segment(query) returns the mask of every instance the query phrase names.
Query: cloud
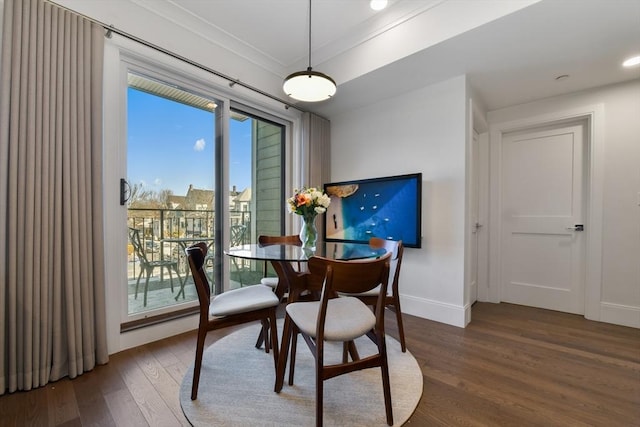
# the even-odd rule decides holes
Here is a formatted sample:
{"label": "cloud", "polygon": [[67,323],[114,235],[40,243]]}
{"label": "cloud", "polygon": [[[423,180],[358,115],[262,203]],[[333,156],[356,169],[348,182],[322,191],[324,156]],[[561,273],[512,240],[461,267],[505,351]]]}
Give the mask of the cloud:
{"label": "cloud", "polygon": [[157,186],[161,186],[162,184],[162,179],[160,178],[156,178],[154,181],[154,185]]}
{"label": "cloud", "polygon": [[203,151],[205,148],[206,143],[204,139],[202,138],[196,141],[194,145],[194,150],[197,151]]}

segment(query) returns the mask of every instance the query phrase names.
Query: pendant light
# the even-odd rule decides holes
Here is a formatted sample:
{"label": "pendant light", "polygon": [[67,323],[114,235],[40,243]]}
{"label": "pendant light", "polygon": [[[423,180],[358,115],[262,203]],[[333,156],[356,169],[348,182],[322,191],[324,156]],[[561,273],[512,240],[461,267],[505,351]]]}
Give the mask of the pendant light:
{"label": "pendant light", "polygon": [[313,71],[311,65],[311,0],[309,0],[309,64],[307,70],[296,72],[291,74],[284,80],[283,87],[284,92],[292,98],[300,101],[311,102],[316,102],[328,99],[336,93],[336,83],[332,78],[321,72]]}

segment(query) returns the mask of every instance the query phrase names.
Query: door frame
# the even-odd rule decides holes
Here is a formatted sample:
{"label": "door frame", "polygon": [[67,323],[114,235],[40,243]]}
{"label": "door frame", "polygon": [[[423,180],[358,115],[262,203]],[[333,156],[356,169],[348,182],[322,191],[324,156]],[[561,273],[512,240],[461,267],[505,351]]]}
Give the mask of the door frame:
{"label": "door frame", "polygon": [[[471,321],[471,307],[475,301],[488,301],[487,293],[489,277],[488,273],[489,265],[488,243],[489,215],[489,133],[489,128],[485,112],[474,99],[469,99],[469,121],[471,125],[468,130],[466,156],[467,167],[466,176],[466,195],[465,242],[464,300],[465,314],[465,325]],[[477,180],[478,201],[477,212],[473,212],[471,193],[473,184],[472,180]],[[474,227],[474,213],[477,213],[477,221],[481,224],[481,228],[476,229],[477,249],[474,254],[471,235]],[[477,267],[477,273],[475,290],[471,286],[471,264],[473,255],[476,257]],[[477,137],[477,159],[473,155],[474,137]]]}
{"label": "door frame", "polygon": [[567,122],[586,120],[586,140],[587,146],[585,154],[588,158],[586,165],[585,195],[586,199],[585,226],[586,230],[585,255],[585,319],[600,320],[600,303],[601,297],[603,200],[604,158],[603,154],[604,142],[603,134],[604,124],[604,104],[597,104],[574,109],[558,111],[509,121],[490,124],[489,154],[490,158],[489,231],[489,280],[486,287],[479,295],[486,295],[488,301],[497,303],[502,301],[501,272],[501,226],[502,222],[501,207],[501,189],[502,150],[503,136],[507,133],[545,126],[561,125]]}

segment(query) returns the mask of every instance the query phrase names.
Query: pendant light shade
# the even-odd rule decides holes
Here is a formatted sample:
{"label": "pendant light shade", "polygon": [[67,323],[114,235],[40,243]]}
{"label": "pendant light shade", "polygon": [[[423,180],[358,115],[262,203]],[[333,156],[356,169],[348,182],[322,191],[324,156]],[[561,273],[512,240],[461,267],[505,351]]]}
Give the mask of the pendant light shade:
{"label": "pendant light shade", "polygon": [[316,102],[325,100],[333,96],[336,92],[336,85],[334,80],[328,76],[320,72],[312,71],[311,66],[305,71],[301,71],[293,73],[286,78],[283,85],[283,89],[287,95],[297,100],[308,102]]}
{"label": "pendant light shade", "polygon": [[296,72],[291,74],[284,80],[283,89],[286,94],[290,97],[297,100],[307,102],[316,102],[328,99],[336,93],[337,87],[335,81],[326,74],[312,70],[311,63],[311,0],[309,0],[309,65],[307,70]]}

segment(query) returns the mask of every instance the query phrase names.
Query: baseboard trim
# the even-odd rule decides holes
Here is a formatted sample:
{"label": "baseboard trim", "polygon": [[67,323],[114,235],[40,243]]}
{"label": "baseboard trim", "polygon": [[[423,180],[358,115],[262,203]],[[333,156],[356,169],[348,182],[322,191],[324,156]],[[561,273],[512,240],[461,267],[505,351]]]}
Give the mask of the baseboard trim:
{"label": "baseboard trim", "polygon": [[600,302],[600,321],[629,327],[640,328],[640,307],[604,302]]}
{"label": "baseboard trim", "polygon": [[461,306],[428,299],[413,297],[415,296],[400,295],[402,311],[403,313],[447,324],[458,327],[464,328],[470,320],[471,305]]}

